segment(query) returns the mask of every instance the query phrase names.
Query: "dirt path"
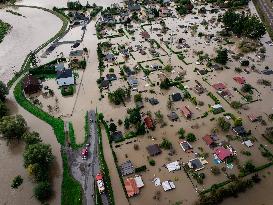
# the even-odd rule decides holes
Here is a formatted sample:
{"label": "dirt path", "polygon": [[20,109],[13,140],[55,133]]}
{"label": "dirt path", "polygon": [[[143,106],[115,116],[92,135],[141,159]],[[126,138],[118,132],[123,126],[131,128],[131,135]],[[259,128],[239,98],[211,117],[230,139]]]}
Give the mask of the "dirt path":
{"label": "dirt path", "polygon": [[118,172],[116,168],[113,156],[111,150],[111,148],[108,141],[105,129],[103,127],[102,129],[102,139],[103,147],[104,157],[108,166],[111,178],[111,182],[113,191],[114,192],[115,204],[120,205],[128,205],[129,203],[126,197],[121,183],[119,177]]}

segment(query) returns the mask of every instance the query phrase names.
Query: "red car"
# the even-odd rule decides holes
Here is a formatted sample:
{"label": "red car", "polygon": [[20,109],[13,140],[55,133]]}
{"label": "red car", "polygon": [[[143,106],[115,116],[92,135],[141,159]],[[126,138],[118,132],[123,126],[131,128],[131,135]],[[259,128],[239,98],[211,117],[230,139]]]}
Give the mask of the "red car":
{"label": "red car", "polygon": [[82,159],[85,160],[87,159],[88,155],[88,149],[86,148],[84,148],[81,153]]}

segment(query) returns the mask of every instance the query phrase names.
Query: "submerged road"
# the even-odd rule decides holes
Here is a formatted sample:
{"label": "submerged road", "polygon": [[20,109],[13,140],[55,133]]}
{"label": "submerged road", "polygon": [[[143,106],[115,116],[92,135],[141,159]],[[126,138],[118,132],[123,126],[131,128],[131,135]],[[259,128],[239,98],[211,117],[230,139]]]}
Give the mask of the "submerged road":
{"label": "submerged road", "polygon": [[263,11],[266,15],[266,19],[267,18],[272,29],[273,29],[273,10],[270,6],[267,1],[263,0],[257,0],[258,3]]}

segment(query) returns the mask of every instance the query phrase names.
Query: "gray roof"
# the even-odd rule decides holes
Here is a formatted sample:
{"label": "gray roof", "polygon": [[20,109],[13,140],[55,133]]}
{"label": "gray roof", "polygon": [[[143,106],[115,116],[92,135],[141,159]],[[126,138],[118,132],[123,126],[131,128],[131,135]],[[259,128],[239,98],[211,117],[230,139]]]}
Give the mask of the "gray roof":
{"label": "gray roof", "polygon": [[135,171],[134,167],[131,161],[129,160],[125,162],[120,165],[120,171],[122,176],[124,176],[134,173]]}
{"label": "gray roof", "polygon": [[129,76],[127,80],[128,82],[131,86],[137,86],[138,84],[138,80],[135,78],[131,76],[130,77]]}
{"label": "gray roof", "polygon": [[146,148],[149,153],[150,156],[154,156],[160,154],[161,152],[161,150],[158,144],[152,144],[154,145],[150,145],[147,147]]}
{"label": "gray roof", "polygon": [[177,114],[175,113],[177,112],[172,111],[168,116],[170,120],[174,120],[173,121],[178,119],[179,118]]}
{"label": "gray roof", "polygon": [[73,75],[72,70],[70,69],[67,69],[63,70],[57,71],[57,79],[66,78],[72,77]]}
{"label": "gray roof", "polygon": [[200,160],[201,159],[196,158],[191,161],[190,162],[192,166],[193,169],[196,170],[203,168],[204,166]]}
{"label": "gray roof", "polygon": [[74,50],[76,51],[71,51],[69,55],[70,56],[82,56],[84,51],[82,50]]}

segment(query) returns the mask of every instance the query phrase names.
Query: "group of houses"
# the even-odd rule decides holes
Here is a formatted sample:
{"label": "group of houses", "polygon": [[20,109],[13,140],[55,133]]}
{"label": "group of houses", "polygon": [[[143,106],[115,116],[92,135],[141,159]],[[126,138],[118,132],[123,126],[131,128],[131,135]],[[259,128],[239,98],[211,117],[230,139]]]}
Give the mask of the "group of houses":
{"label": "group of houses", "polygon": [[[53,69],[54,69],[54,73],[56,74],[56,82],[60,88],[67,87],[72,85],[72,86],[76,84],[75,77],[71,68],[70,69],[68,65],[64,65],[68,63],[61,61],[63,62],[57,62],[57,63],[53,65],[49,65],[47,66]],[[25,93],[29,95],[34,94],[42,90],[43,86],[42,85],[42,81],[37,76],[30,74],[28,74],[23,78],[22,83],[23,89]],[[76,51],[71,51],[69,55],[69,61],[72,62],[77,62],[86,61],[88,56],[87,52],[83,50],[74,50]]]}

